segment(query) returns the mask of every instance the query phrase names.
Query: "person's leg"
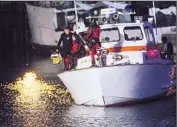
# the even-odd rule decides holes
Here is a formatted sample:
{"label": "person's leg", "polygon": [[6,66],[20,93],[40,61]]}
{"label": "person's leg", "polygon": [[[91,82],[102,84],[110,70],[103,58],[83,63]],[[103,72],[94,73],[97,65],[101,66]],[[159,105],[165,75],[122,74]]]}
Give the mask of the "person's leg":
{"label": "person's leg", "polygon": [[94,57],[96,53],[96,45],[93,45],[90,51],[91,58],[92,62],[92,66],[95,66],[95,57]]}
{"label": "person's leg", "polygon": [[69,56],[68,56],[64,59],[65,63],[65,67],[64,70],[66,71],[70,70],[70,65],[71,61]]}
{"label": "person's leg", "polygon": [[76,69],[77,65],[77,58],[74,58],[74,69]]}
{"label": "person's leg", "polygon": [[76,54],[75,52],[74,61],[74,65],[76,69],[77,64],[77,60],[82,57],[80,53],[81,52],[77,52]]}
{"label": "person's leg", "polygon": [[71,69],[75,69],[77,65],[77,59],[79,58],[78,53],[73,53],[75,54],[71,54]]}
{"label": "person's leg", "polygon": [[69,58],[67,58],[67,51],[66,51],[62,49],[58,51],[60,52],[60,54],[64,61],[64,71],[68,70],[69,68]]}
{"label": "person's leg", "polygon": [[85,46],[81,46],[79,53],[80,51],[80,57],[82,57],[86,56],[86,51],[84,47]]}
{"label": "person's leg", "polygon": [[70,64],[70,69],[73,69],[74,67],[74,54],[71,53],[70,56],[70,60],[71,64],[70,62],[71,66]]}

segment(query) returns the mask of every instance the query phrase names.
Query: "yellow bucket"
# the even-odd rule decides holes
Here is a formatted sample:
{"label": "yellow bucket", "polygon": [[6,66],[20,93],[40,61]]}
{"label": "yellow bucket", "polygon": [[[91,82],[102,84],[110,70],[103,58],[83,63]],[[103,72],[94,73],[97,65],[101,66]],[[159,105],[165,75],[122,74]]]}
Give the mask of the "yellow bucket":
{"label": "yellow bucket", "polygon": [[60,55],[56,54],[52,54],[51,57],[52,62],[54,65],[59,64],[62,62],[62,57]]}

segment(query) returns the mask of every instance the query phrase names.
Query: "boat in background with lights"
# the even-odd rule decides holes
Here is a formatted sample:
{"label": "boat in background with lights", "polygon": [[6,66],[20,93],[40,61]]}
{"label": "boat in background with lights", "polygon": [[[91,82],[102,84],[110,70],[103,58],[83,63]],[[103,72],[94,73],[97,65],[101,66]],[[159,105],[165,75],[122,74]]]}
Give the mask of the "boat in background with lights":
{"label": "boat in background with lights", "polygon": [[[161,57],[160,52],[158,48],[158,44],[155,38],[155,31],[153,28],[152,23],[148,22],[141,22],[142,17],[135,17],[136,22],[128,23],[118,23],[104,24],[100,25],[102,31],[100,36],[100,40],[102,45],[102,50],[101,48],[96,56],[96,67],[92,67],[91,56],[86,56],[77,60],[77,65],[76,70],[67,71],[62,73],[58,74],[58,76],[70,92],[76,104],[80,105],[101,106],[108,106],[127,103],[140,101],[146,99],[150,99],[155,98],[161,96],[165,96],[168,91],[169,90],[164,88],[164,85],[170,84],[170,80],[169,73],[171,71],[171,67],[175,64],[173,60],[167,59]],[[76,31],[80,36],[83,41],[84,41],[83,35],[88,29],[80,26]],[[107,53],[104,53],[106,49]]]}

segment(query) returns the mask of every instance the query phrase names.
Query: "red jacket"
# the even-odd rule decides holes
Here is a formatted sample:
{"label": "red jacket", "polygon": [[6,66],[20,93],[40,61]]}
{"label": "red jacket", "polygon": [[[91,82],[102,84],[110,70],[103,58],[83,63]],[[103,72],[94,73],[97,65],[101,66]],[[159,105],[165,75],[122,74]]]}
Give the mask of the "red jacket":
{"label": "red jacket", "polygon": [[81,43],[74,41],[72,43],[72,51],[70,52],[75,53],[76,53],[80,50],[81,44]]}
{"label": "red jacket", "polygon": [[86,38],[87,39],[91,39],[96,38],[94,39],[99,39],[101,31],[100,27],[98,26],[94,27],[89,27],[87,31]]}

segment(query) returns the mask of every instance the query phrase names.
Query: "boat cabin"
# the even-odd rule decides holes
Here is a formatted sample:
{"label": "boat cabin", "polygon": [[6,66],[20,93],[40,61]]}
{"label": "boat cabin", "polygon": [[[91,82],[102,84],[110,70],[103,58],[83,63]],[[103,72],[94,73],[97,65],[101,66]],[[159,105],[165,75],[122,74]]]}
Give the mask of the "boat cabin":
{"label": "boat cabin", "polygon": [[[109,53],[105,55],[105,66],[121,65],[128,64],[151,64],[160,63],[164,62],[164,59],[161,59],[159,49],[158,51],[157,43],[155,40],[155,32],[151,23],[147,22],[143,23],[141,22],[136,22],[134,23],[126,23],[112,24],[108,24],[100,25],[102,31],[100,37],[100,41],[103,48],[109,51]],[[77,69],[86,68],[91,66],[91,56],[87,56],[80,59],[78,59]],[[83,27],[76,30],[77,33],[81,35],[82,40],[84,40],[84,35],[88,28]],[[95,56],[96,60],[96,65],[98,66],[102,66],[102,64],[100,64],[100,60],[98,55]],[[171,60],[165,60],[167,63]]]}

